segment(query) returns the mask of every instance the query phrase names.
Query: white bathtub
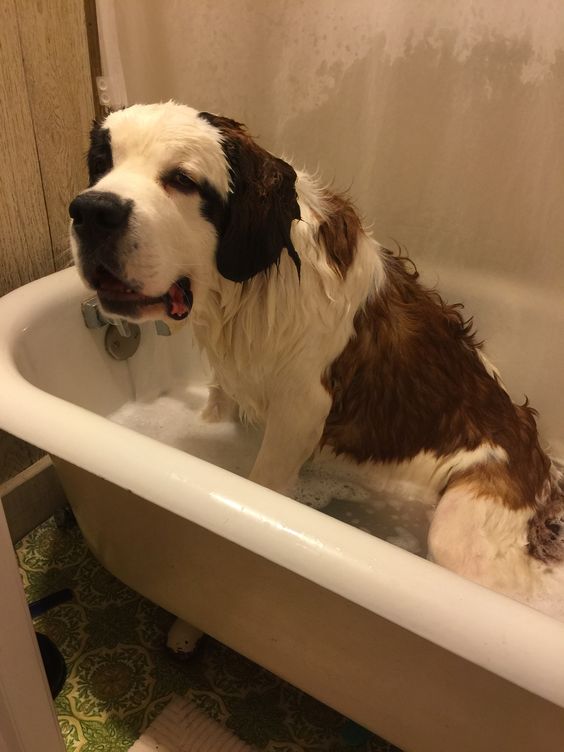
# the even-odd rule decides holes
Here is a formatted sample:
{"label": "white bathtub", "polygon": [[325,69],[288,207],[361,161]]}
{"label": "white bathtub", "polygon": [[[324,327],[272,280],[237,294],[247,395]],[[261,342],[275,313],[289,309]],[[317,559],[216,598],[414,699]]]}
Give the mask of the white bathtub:
{"label": "white bathtub", "polygon": [[[52,453],[83,533],[96,556],[115,575],[142,594],[406,750],[425,752],[545,752],[564,749],[564,625],[353,527],[254,484],[222,469],[105,418],[131,399],[145,401],[187,379],[197,385],[205,378],[200,356],[191,346],[189,328],[172,337],[157,337],[152,324],[143,325],[140,349],[130,361],[110,360],[103,347],[104,329],[87,330],[82,319],[79,302],[88,296],[72,268],[21,288],[0,300],[0,427]],[[536,381],[540,355],[523,356],[524,388]],[[533,344],[535,339],[534,296],[519,296]],[[547,431],[554,443],[563,413],[551,410]],[[539,308],[557,330],[551,301],[542,300]],[[471,285],[487,298],[487,284]],[[497,317],[496,307],[484,306],[489,317]],[[545,361],[556,356],[549,346]]]}

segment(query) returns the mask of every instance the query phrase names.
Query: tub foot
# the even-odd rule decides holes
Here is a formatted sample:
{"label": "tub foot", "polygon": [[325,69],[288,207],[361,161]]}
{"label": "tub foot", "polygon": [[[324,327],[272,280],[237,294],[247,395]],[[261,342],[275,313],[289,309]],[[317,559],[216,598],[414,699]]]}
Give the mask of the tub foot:
{"label": "tub foot", "polygon": [[178,657],[185,657],[191,655],[195,649],[199,640],[204,634],[195,627],[180,619],[176,619],[168,632],[167,641],[167,647]]}

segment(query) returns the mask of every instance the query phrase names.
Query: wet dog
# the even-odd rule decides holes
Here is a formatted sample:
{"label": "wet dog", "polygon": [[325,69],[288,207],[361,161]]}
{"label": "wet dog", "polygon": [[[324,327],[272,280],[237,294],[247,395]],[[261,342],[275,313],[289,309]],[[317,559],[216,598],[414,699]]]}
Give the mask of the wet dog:
{"label": "wet dog", "polygon": [[217,382],[211,390],[206,415],[218,419],[236,410],[264,427],[264,436],[250,479],[274,490],[289,493],[303,463],[320,446],[369,468],[372,476],[417,477],[435,496],[437,506],[429,533],[429,553],[435,561],[474,580],[530,603],[553,603],[556,616],[564,599],[564,505],[561,475],[539,445],[533,409],[513,404],[494,368],[487,361],[459,310],[422,286],[410,262],[383,249],[364,228],[349,199],[320,187],[312,177],[262,149],[242,125],[230,119],[171,103],[134,106],[111,114],[92,130],[88,163],[91,185],[71,202],[71,243],[79,271],[108,313],[136,319],[191,316],[193,331],[213,367]]}

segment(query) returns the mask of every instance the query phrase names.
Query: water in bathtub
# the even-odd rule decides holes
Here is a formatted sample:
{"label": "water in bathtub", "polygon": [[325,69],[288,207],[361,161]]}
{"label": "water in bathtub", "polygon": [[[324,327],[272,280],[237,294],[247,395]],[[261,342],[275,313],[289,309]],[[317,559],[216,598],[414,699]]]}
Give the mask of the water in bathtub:
{"label": "water in bathtub", "polygon": [[[432,507],[424,489],[414,485],[403,488],[401,495],[388,488],[376,489],[368,482],[364,470],[323,452],[308,462],[302,470],[294,495],[295,499],[312,507],[421,556],[426,556],[426,541]],[[109,417],[116,422],[245,477],[249,474],[260,444],[261,435],[258,430],[238,422],[207,423],[200,416],[207,399],[207,386],[191,386],[187,388],[177,388],[155,399],[127,402]]]}

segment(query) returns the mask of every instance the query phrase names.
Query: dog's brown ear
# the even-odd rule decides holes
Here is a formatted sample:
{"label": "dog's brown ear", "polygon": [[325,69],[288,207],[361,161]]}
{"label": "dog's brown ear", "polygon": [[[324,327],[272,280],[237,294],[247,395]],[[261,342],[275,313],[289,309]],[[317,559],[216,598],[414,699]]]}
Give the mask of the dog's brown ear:
{"label": "dog's brown ear", "polygon": [[299,276],[300,260],[290,236],[292,221],[301,217],[295,187],[296,173],[290,165],[270,154],[255,143],[242,125],[230,119],[206,113],[199,114],[221,131],[223,149],[230,168],[232,190],[229,197],[224,220],[220,229],[216,259],[218,270],[225,278],[238,282],[243,282],[277,264],[285,248],[296,266]]}

